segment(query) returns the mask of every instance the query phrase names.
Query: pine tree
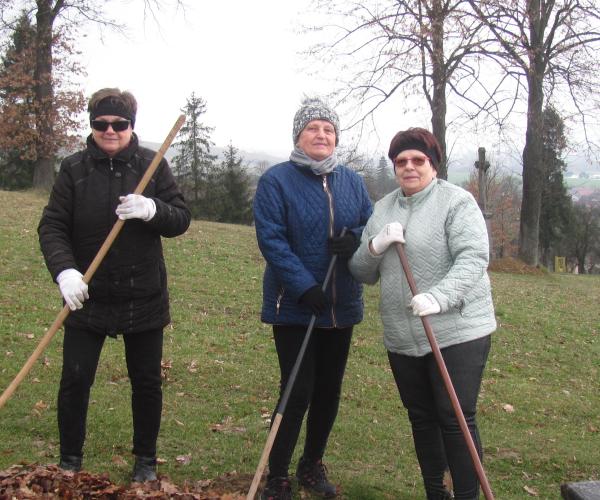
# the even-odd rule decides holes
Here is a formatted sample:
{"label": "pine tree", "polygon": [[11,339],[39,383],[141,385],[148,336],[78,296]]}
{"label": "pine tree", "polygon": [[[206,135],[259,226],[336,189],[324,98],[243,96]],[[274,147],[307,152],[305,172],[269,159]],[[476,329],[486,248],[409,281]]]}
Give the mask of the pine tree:
{"label": "pine tree", "polygon": [[385,156],[381,156],[379,162],[377,170],[377,183],[378,197],[382,199],[385,195],[398,188],[398,185],[396,181],[393,166],[390,164]]}
{"label": "pine tree", "polygon": [[567,142],[564,130],[564,122],[556,110],[551,106],[546,106],[543,116],[544,121],[543,132],[543,159],[544,173],[542,177],[542,197],[539,226],[539,242],[542,260],[550,267],[554,252],[559,248],[566,238],[572,215],[572,203],[564,184],[563,173],[566,168],[566,164],[562,158],[563,153],[567,146]]}
{"label": "pine tree", "polygon": [[211,191],[209,187],[211,174],[215,168],[214,162],[218,156],[210,154],[210,148],[215,145],[211,141],[210,136],[214,129],[203,124],[201,120],[202,115],[206,113],[207,106],[204,100],[192,93],[182,111],[186,116],[186,122],[180,130],[178,136],[180,140],[173,145],[179,151],[172,161],[174,172],[182,189],[185,194],[194,218],[206,218],[212,207],[208,201]]}
{"label": "pine tree", "polygon": [[[224,153],[224,160],[221,164],[220,187],[220,191],[222,195],[220,206],[221,211],[218,221],[240,224],[247,224],[251,223],[253,218],[250,182],[250,177],[242,166],[243,158],[239,156],[239,150],[230,143]],[[215,188],[214,192],[218,192]]]}

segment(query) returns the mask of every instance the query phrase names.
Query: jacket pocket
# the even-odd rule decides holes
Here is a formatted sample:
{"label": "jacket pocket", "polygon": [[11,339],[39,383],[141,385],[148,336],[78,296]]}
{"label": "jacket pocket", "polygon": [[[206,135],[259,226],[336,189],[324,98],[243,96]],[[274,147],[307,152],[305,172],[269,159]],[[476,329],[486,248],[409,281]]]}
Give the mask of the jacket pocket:
{"label": "jacket pocket", "polygon": [[121,298],[130,298],[134,299],[153,296],[161,293],[161,274],[158,260],[154,260],[121,267],[120,269],[116,294]]}

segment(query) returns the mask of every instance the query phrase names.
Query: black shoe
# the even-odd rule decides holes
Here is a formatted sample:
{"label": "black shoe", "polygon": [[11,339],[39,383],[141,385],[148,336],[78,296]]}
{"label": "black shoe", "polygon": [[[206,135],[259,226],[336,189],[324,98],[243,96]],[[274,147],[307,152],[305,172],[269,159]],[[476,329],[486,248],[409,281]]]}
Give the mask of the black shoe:
{"label": "black shoe", "polygon": [[141,482],[152,481],[157,479],[156,470],[157,462],[155,457],[136,456],[132,476],[132,482]]}
{"label": "black shoe", "polygon": [[312,492],[312,493],[325,498],[332,498],[337,496],[337,490],[336,486],[329,482],[326,475],[327,471],[325,466],[321,460],[313,461],[306,459],[302,456],[297,468],[296,476],[301,486]]}
{"label": "black shoe", "polygon": [[273,477],[267,481],[265,488],[261,493],[260,500],[292,500],[292,494],[291,485],[288,477]]}
{"label": "black shoe", "polygon": [[79,472],[82,467],[82,457],[73,455],[61,455],[60,460],[58,466],[62,469],[66,471]]}

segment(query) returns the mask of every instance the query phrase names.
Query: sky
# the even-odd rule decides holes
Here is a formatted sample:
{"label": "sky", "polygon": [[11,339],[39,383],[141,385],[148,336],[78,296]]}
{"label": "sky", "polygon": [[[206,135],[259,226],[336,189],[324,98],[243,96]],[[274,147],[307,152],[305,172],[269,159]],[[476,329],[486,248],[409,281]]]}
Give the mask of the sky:
{"label": "sky", "polygon": [[207,112],[203,117],[204,124],[213,127],[212,139],[216,146],[225,147],[231,142],[238,149],[251,152],[262,152],[275,156],[286,158],[292,149],[292,120],[304,94],[322,94],[328,90],[325,84],[307,76],[302,67],[305,63],[297,52],[306,45],[306,34],[300,34],[298,20],[307,7],[308,0],[285,1],[281,0],[227,0],[216,2],[187,2],[185,13],[168,6],[160,11],[158,23],[150,17],[144,22],[141,0],[121,1],[108,2],[107,12],[113,19],[127,23],[129,30],[127,37],[105,30],[101,33],[91,27],[82,41],[82,63],[87,72],[84,85],[86,97],[102,87],[118,87],[132,92],[138,101],[136,130],[142,140],[162,143],[192,92],[204,99],[207,105]]}
{"label": "sky", "polygon": [[[314,40],[301,29],[303,23],[318,23],[311,11],[312,0],[232,0],[210,1],[184,0],[185,12],[173,7],[175,0],[158,0],[165,4],[154,19],[150,14],[144,18],[143,0],[105,0],[106,15],[128,26],[127,36],[106,29],[101,32],[88,24],[81,31],[87,35],[78,39],[82,63],[87,73],[83,83],[86,98],[102,87],[118,87],[132,92],[138,101],[136,131],[143,141],[162,143],[193,92],[207,103],[207,112],[202,118],[204,124],[214,128],[211,138],[217,147],[225,147],[230,143],[243,152],[268,154],[277,159],[287,159],[293,146],[291,137],[293,117],[304,95],[325,95],[333,90],[331,82],[310,75],[307,69],[309,61],[299,53],[311,46]],[[389,141],[397,131],[412,126],[431,127],[429,110],[416,110],[413,116],[400,115],[392,102],[385,105],[373,118],[377,134],[362,140],[360,151],[375,159],[386,152]],[[508,150],[513,162],[519,163],[524,135],[524,120],[520,119],[516,143],[507,145],[484,130],[477,135],[448,136],[450,152],[469,168],[476,159],[478,146],[483,146],[493,154],[491,146]],[[340,145],[348,145],[354,137],[343,130],[350,120],[341,113],[340,119],[342,131]],[[497,155],[507,154],[499,149]],[[455,155],[459,148],[464,152]]]}

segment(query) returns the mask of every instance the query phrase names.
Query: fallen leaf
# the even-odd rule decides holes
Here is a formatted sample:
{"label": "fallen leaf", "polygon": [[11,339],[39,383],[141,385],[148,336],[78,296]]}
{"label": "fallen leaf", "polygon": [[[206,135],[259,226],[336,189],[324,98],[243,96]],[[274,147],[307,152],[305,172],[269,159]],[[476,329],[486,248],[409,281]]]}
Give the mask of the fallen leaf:
{"label": "fallen leaf", "polygon": [[162,360],[161,363],[161,378],[164,380],[168,380],[168,372],[172,367],[172,360]]}
{"label": "fallen leaf", "polygon": [[515,411],[513,406],[509,404],[505,404],[501,407],[508,413],[513,413]]}
{"label": "fallen leaf", "polygon": [[539,494],[537,490],[533,488],[528,486],[524,486],[523,488],[529,495],[534,496],[539,496]]}
{"label": "fallen leaf", "polygon": [[112,456],[111,461],[116,465],[120,467],[123,467],[128,466],[128,463],[122,456],[118,455],[114,455],[116,456]]}
{"label": "fallen leaf", "polygon": [[36,402],[34,406],[34,408],[41,411],[42,410],[44,410],[48,408],[48,404],[47,404],[41,400],[37,402]]}
{"label": "fallen leaf", "polygon": [[227,416],[222,423],[219,423],[211,425],[210,428],[213,432],[236,433],[242,433],[246,432],[246,428],[242,427],[232,426],[232,416]]}
{"label": "fallen leaf", "polygon": [[177,486],[170,482],[163,479],[161,479],[160,483],[160,487],[161,491],[167,494],[172,495],[178,493],[178,489]]}
{"label": "fallen leaf", "polygon": [[182,465],[189,465],[191,461],[191,454],[187,454],[189,455],[180,455],[175,458],[176,462]]}

